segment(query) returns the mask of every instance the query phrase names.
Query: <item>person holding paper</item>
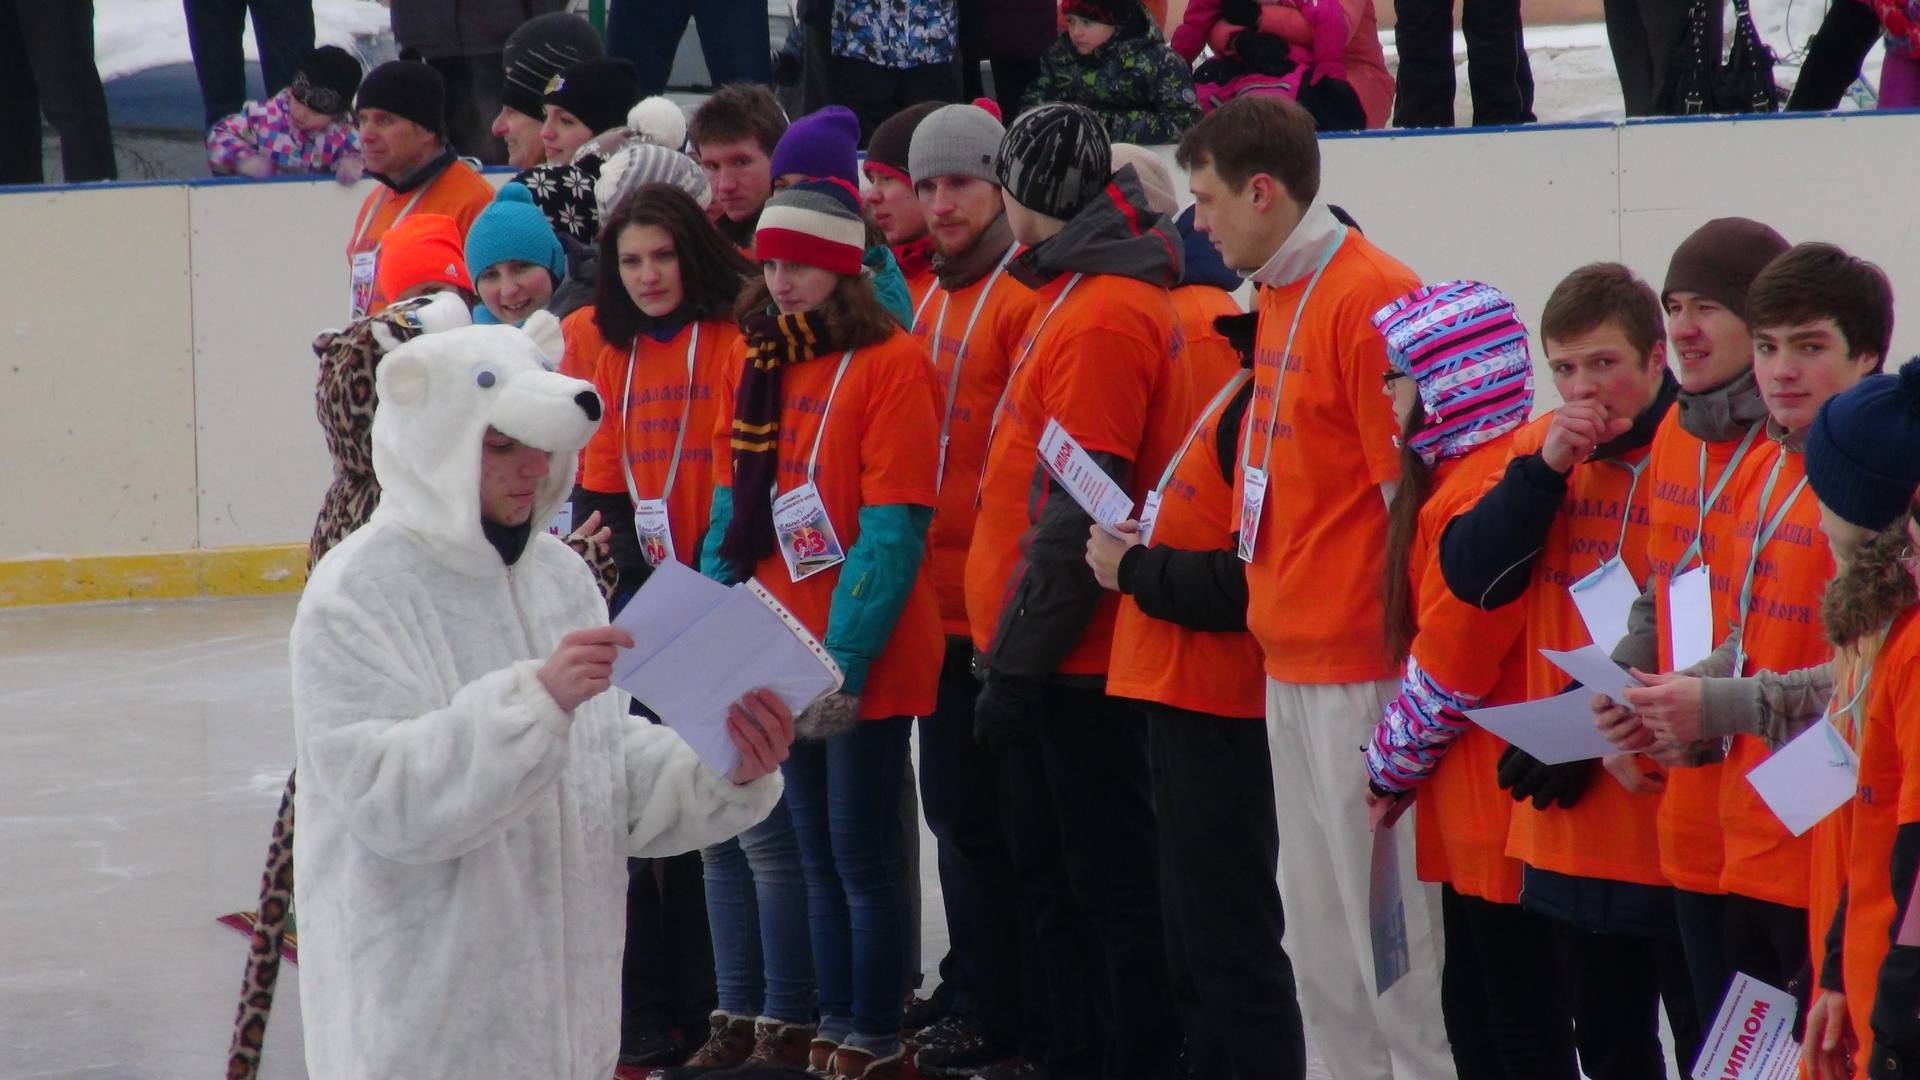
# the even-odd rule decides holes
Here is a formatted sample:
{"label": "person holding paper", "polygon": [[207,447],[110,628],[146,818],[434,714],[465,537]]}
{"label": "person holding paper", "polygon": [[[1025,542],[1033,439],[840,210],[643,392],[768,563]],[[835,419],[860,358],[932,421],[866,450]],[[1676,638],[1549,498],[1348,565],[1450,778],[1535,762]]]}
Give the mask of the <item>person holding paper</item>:
{"label": "person holding paper", "polygon": [[[1577,648],[1593,641],[1593,611],[1582,611],[1575,588],[1613,574],[1632,581],[1628,604],[1645,578],[1649,493],[1640,476],[1654,435],[1679,390],[1667,368],[1662,313],[1654,292],[1622,265],[1603,262],[1579,268],[1556,286],[1542,313],[1541,335],[1562,407],[1534,423],[1543,433],[1538,451],[1516,455],[1477,503],[1448,523],[1440,539],[1440,568],[1455,598],[1491,611],[1516,602],[1526,605],[1527,697],[1545,699],[1566,690],[1567,679],[1539,650]],[[1552,918],[1573,1014],[1581,1069],[1595,1080],[1656,1076],[1664,1069],[1657,1012],[1663,998],[1681,1062],[1693,1062],[1701,1034],[1685,963],[1678,950],[1671,889],[1660,869],[1655,826],[1659,783],[1638,771],[1601,777],[1594,759],[1546,766],[1516,747],[1507,750],[1498,764],[1499,784],[1525,805],[1515,807],[1507,851],[1523,863],[1521,905]]]}
{"label": "person holding paper", "polygon": [[[1680,389],[1676,405],[1655,433],[1643,482],[1650,496],[1646,557],[1650,574],[1628,617],[1628,632],[1611,651],[1616,663],[1641,670],[1665,672],[1694,663],[1723,638],[1732,620],[1734,531],[1739,523],[1733,479],[1743,462],[1765,451],[1758,444],[1767,411],[1753,374],[1753,342],[1746,319],[1752,280],[1789,245],[1774,229],[1746,218],[1714,218],[1688,236],[1673,253],[1661,295]],[[1661,871],[1674,886],[1675,911],[1702,1028],[1712,1025],[1730,975],[1724,952],[1725,895],[1720,879],[1723,857],[1719,813],[1723,769],[1716,760],[1669,771],[1657,818]],[[1613,702],[1596,694],[1596,712],[1604,712]],[[1683,622],[1683,640],[1675,641],[1675,619]]]}
{"label": "person holding paper", "polygon": [[[1459,1074],[1489,1080],[1578,1080],[1571,1025],[1550,922],[1520,906],[1521,863],[1505,854],[1513,804],[1495,785],[1495,765],[1507,744],[1463,715],[1467,709],[1526,700],[1525,604],[1486,611],[1453,598],[1437,568],[1438,538],[1446,523],[1481,494],[1516,450],[1515,433],[1526,424],[1534,400],[1527,330],[1502,292],[1478,282],[1452,281],[1418,289],[1375,314],[1393,368],[1385,385],[1401,427],[1401,481],[1390,510],[1384,595],[1387,647],[1405,664],[1398,694],[1385,708],[1365,751],[1369,820],[1388,829],[1419,798],[1416,854],[1420,879],[1440,884],[1447,953],[1442,979],[1442,1008]],[[1537,446],[1541,430],[1536,425],[1518,449]]]}
{"label": "person holding paper", "polygon": [[1441,1017],[1439,890],[1417,886],[1413,844],[1397,845],[1411,970],[1380,995],[1367,945],[1373,835],[1367,828],[1363,788],[1355,782],[1354,750],[1367,741],[1399,682],[1382,637],[1382,605],[1373,583],[1381,580],[1387,508],[1398,473],[1393,414],[1379,382],[1389,370],[1386,345],[1367,318],[1421,283],[1410,270],[1341,221],[1320,190],[1320,152],[1311,115],[1289,100],[1243,96],[1210,113],[1185,136],[1177,153],[1197,202],[1195,221],[1231,268],[1250,274],[1261,287],[1253,383],[1256,387],[1240,455],[1238,553],[1248,564],[1248,626],[1264,653],[1268,740],[1284,876],[1280,881],[1306,1021],[1335,1079],[1390,1077],[1442,1080],[1456,1075]]}
{"label": "person holding paper", "polygon": [[604,601],[578,557],[537,528],[572,489],[574,456],[595,429],[601,404],[589,384],[552,372],[559,328],[546,317],[544,346],[516,327],[465,327],[420,337],[386,354],[376,377],[381,406],[373,421],[373,455],[383,499],[370,521],[320,559],[303,595],[290,640],[298,767],[301,977],[307,1065],[315,1076],[537,1075],[602,1080],[616,1067],[628,855],[668,856],[737,832],[765,816],[782,792],[777,770],[792,738],[792,718],[777,698],[755,691],[732,707],[727,727],[741,761],[728,778],[712,773],[678,735],[627,714],[625,696],[607,693],[615,649],[631,639],[605,622]]}
{"label": "person holding paper", "polygon": [[1186,380],[1171,358],[1174,313],[1166,291],[1178,278],[1180,244],[1172,221],[1151,213],[1133,169],[1111,170],[1110,143],[1093,112],[1059,103],[1029,111],[1007,130],[994,165],[1014,239],[1027,247],[1008,264],[1008,274],[1036,293],[1036,315],[1012,355],[1007,384],[989,413],[977,517],[964,575],[971,635],[986,677],[975,706],[975,734],[1001,758],[1008,799],[1009,842],[1023,895],[1035,919],[1039,962],[1046,975],[1047,1075],[1145,1080],[1170,1074],[1179,1043],[1179,1028],[1166,971],[1145,721],[1132,705],[1106,692],[1118,597],[1102,590],[1084,559],[1091,517],[1043,465],[1037,452],[1050,423],[1063,430],[1087,469],[1138,497],[1171,457],[1190,420]]}
{"label": "person holding paper", "polygon": [[1016,248],[993,165],[1005,129],[992,113],[974,104],[938,107],[914,128],[906,159],[934,249],[931,263],[936,285],[923,303],[912,333],[928,349],[942,390],[940,496],[929,535],[927,562],[939,602],[946,643],[937,706],[918,720],[920,783],[927,826],[935,838],[950,944],[949,962],[942,965],[943,986],[950,991],[950,1016],[922,1035],[916,1062],[921,1069],[986,1067],[1018,1051],[1033,1058],[1041,1048],[1023,1040],[1019,895],[1003,822],[1000,763],[973,738],[974,706],[978,693],[965,599],[965,571],[991,416],[1035,307],[1036,295],[1004,271]]}
{"label": "person holding paper", "polygon": [[[716,492],[702,559],[703,573],[724,581],[752,576],[822,642],[845,676],[842,690],[810,706],[796,721],[801,737],[786,765],[788,804],[807,887],[808,930],[819,989],[820,1026],[805,1039],[810,1066],[841,1077],[892,1080],[906,1069],[901,1040],[906,939],[899,813],[911,718],[934,709],[942,650],[938,604],[922,558],[937,496],[939,390],[925,352],[888,314],[861,268],[866,229],[857,192],[843,180],[802,180],[775,193],[760,216],[754,241],[763,279],[749,284],[735,307],[744,336],[720,385],[726,402],[714,434]],[[800,1026],[787,1025],[778,1054],[760,1055],[786,1065],[802,1040]],[[799,942],[763,941],[767,954],[798,952]],[[781,919],[775,935],[792,932]]]}

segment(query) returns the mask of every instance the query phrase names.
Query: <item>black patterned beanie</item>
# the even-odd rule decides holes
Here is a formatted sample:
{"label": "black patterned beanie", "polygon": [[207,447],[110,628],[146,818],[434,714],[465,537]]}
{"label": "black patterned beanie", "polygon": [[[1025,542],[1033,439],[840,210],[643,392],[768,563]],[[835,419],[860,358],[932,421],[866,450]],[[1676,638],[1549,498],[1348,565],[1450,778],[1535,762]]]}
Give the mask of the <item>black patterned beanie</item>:
{"label": "black patterned beanie", "polygon": [[1072,218],[1104,189],[1112,170],[1110,141],[1095,113],[1080,105],[1056,103],[1040,106],[1018,117],[1007,131],[999,149],[996,171],[1000,186],[1023,207],[1062,220]]}

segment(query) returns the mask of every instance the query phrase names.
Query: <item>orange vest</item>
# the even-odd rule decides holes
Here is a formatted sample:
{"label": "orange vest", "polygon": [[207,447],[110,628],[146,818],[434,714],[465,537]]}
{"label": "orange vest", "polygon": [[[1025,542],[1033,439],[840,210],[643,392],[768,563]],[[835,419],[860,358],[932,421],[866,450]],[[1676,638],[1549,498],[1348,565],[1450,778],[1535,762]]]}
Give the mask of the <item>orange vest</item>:
{"label": "orange vest", "polygon": [[[461,160],[456,160],[422,188],[402,195],[378,183],[367,195],[358,214],[345,252],[350,266],[355,253],[377,251],[385,232],[403,217],[412,213],[444,215],[454,220],[463,239],[473,222],[494,199],[495,189],[481,174]],[[376,276],[368,314],[379,314],[393,301],[381,292]]]}
{"label": "orange vest", "polygon": [[1203,402],[1242,370],[1240,358],[1226,338],[1212,324],[1218,316],[1244,314],[1231,294],[1211,285],[1183,285],[1170,292],[1176,316],[1175,355],[1189,373],[1191,394],[1196,403]]}

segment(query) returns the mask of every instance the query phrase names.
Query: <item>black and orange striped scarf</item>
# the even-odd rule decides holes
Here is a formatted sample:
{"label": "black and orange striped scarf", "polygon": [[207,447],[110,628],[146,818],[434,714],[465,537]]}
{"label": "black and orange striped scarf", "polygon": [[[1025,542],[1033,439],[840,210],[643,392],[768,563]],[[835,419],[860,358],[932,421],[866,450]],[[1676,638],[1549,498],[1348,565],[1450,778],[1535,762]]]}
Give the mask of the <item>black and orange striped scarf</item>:
{"label": "black and orange striped scarf", "polygon": [[779,419],[782,409],[782,372],[787,367],[840,351],[831,338],[826,322],[817,311],[788,314],[763,314],[750,317],[742,324],[750,354],[736,394],[731,432],[732,514],[718,552],[745,579],[759,562],[777,549],[772,516],[772,495],[778,476]]}

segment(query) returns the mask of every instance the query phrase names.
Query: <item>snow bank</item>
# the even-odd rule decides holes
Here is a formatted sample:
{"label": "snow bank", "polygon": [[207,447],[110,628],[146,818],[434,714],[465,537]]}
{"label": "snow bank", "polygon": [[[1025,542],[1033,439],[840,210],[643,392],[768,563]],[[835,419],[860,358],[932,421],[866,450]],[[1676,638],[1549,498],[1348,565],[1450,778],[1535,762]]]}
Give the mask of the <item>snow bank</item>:
{"label": "snow bank", "polygon": [[[192,63],[182,0],[94,0],[95,22],[95,59],[103,81],[153,68],[178,63]],[[313,0],[317,44],[334,44],[357,52],[360,42],[389,31],[389,11],[374,0]],[[258,60],[255,42],[250,30],[242,41],[247,60]]]}

